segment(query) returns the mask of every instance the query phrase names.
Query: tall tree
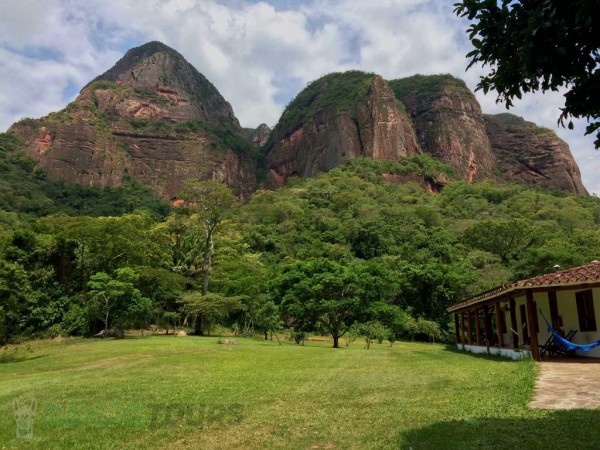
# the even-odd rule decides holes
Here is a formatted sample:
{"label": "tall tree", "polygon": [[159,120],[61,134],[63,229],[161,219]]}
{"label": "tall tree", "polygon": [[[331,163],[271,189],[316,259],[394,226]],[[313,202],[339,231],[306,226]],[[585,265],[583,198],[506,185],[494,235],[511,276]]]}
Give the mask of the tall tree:
{"label": "tall tree", "polygon": [[[204,233],[204,238],[202,256],[202,296],[207,295],[214,251],[214,240],[215,234],[220,225],[232,215],[237,202],[236,198],[227,186],[215,180],[195,181],[187,182],[181,196],[185,201],[186,208],[191,214],[191,218],[199,221],[202,225]],[[196,316],[195,334],[202,334],[200,317]]]}
{"label": "tall tree", "polygon": [[[600,3],[596,0],[464,0],[454,5],[456,14],[472,21],[467,33],[475,49],[466,55],[471,58],[469,67],[479,63],[490,68],[489,74],[481,77],[477,88],[484,91],[495,90],[498,94],[498,101],[504,101],[509,108],[514,98],[521,98],[522,93],[549,90],[557,91],[559,87],[566,87],[565,104],[558,122],[562,124],[568,117],[589,119],[586,134],[591,134],[600,128],[600,47]],[[600,147],[600,130],[595,141],[596,148]],[[572,129],[573,123],[569,122],[568,126]]]}
{"label": "tall tree", "polygon": [[20,331],[20,325],[23,315],[27,313],[26,306],[31,293],[31,289],[24,268],[17,264],[6,261],[0,260],[0,346],[7,342]]}
{"label": "tall tree", "polygon": [[373,268],[357,260],[338,262],[323,258],[315,258],[305,261],[294,263],[284,269],[281,275],[275,278],[271,285],[271,294],[275,301],[280,303],[284,319],[298,331],[303,332],[318,328],[324,329],[333,337],[333,348],[339,348],[339,340],[346,332],[348,328],[374,298],[382,294],[374,281]]}

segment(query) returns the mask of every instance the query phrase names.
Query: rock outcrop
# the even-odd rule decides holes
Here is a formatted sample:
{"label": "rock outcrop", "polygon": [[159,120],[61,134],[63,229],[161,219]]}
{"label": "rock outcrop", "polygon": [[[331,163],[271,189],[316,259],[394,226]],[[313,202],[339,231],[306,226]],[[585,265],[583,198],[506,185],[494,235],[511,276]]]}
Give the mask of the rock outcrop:
{"label": "rock outcrop", "polygon": [[250,142],[254,147],[259,148],[265,145],[272,130],[269,126],[262,122],[256,129],[251,131],[249,135]]}
{"label": "rock outcrop", "polygon": [[416,75],[412,77],[390,81],[389,83],[397,98],[402,102],[413,121],[419,144],[423,150],[453,167],[458,178],[471,182],[494,177],[495,159],[490,147],[480,106],[473,94],[462,81],[449,75],[434,75],[428,76]]}
{"label": "rock outcrop", "polygon": [[511,114],[506,113],[495,115],[485,115],[486,130],[500,171],[507,180],[521,184],[538,187],[557,189],[581,195],[588,195],[587,191],[583,185],[581,179],[580,171],[567,144],[563,141],[551,130],[539,127],[533,123]]}
{"label": "rock outcrop", "polygon": [[420,153],[410,120],[386,83],[380,76],[354,71],[350,72],[330,74],[312,83],[287,107],[265,146],[267,168],[274,183],[281,187],[289,176],[311,177],[322,171],[327,171],[351,159],[363,156],[375,159],[396,161],[408,156]]}
{"label": "rock outcrop", "polygon": [[26,143],[25,151],[54,177],[68,182],[90,185],[110,186],[119,185],[127,173],[153,188],[163,198],[174,198],[188,179],[220,179],[229,185],[238,195],[247,196],[256,189],[256,162],[250,145],[244,140],[241,129],[231,107],[212,84],[205,78],[176,51],[159,42],[152,42],[129,51],[115,66],[83,88],[76,100],[63,110],[38,120],[28,119],[14,124],[8,131],[23,138]]}

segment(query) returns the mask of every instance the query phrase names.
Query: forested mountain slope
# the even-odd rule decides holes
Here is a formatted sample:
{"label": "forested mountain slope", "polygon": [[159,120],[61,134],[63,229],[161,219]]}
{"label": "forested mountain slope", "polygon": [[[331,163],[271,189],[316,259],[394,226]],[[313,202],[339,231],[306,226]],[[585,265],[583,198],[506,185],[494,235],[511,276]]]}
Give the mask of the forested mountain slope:
{"label": "forested mountain slope", "polygon": [[[350,285],[355,299],[341,326],[377,320],[394,330],[398,337],[410,335],[410,317],[437,321],[442,332],[447,327],[445,308],[458,300],[512,280],[549,271],[556,264],[567,267],[589,262],[600,255],[600,200],[594,198],[512,185],[496,186],[491,182],[475,183],[449,180],[442,192],[434,195],[413,181],[400,185],[385,181],[391,176],[422,178],[450,175],[453,170],[430,157],[422,155],[395,162],[378,162],[362,157],[314,178],[294,180],[278,190],[257,192],[245,206],[232,206],[215,233],[208,299],[222,308],[221,313],[205,318],[238,328],[291,327],[296,333],[318,332],[319,326],[311,315],[299,316],[306,293],[298,288],[322,285],[314,281],[341,282],[346,293]],[[110,326],[141,326],[150,323],[172,326],[198,307],[185,296],[201,288],[205,234],[201,209],[183,207],[163,218],[139,212],[118,217],[73,217],[58,215],[33,219],[20,213],[2,213],[0,224],[0,294],[2,339],[6,342],[16,337],[62,334],[88,334],[103,328],[104,312],[94,293],[103,282],[114,281],[128,289],[127,301],[117,302],[111,312]]]}
{"label": "forested mountain slope", "polygon": [[465,83],[448,75],[418,76],[388,82],[378,75],[354,71],[327,75],[310,84],[292,101],[273,130],[263,124],[254,130],[241,128],[229,105],[212,84],[170,47],[155,42],[130,50],[114,67],[83,88],[77,99],[63,110],[41,119],[22,119],[0,138],[0,345],[33,336],[89,335],[103,329],[157,325],[170,328],[187,320],[201,334],[217,323],[248,333],[287,329],[299,343],[310,333],[330,333],[336,345],[347,330],[384,330],[388,338],[414,337],[443,338],[448,327],[445,307],[463,298],[516,279],[547,272],[556,264],[567,268],[600,258],[600,200],[587,194],[569,148],[551,132],[513,115],[485,116]]}

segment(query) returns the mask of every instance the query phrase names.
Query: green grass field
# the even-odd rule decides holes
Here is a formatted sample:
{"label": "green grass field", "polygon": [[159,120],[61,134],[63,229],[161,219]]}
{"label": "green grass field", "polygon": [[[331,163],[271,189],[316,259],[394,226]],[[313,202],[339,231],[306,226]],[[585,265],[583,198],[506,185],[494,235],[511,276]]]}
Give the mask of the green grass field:
{"label": "green grass field", "polygon": [[[327,343],[309,342],[304,346],[239,338],[238,345],[219,345],[216,338],[153,336],[120,340],[85,340],[43,341],[31,343],[31,352],[21,352],[17,361],[0,363],[0,449],[111,448],[127,449],[150,448],[262,449],[267,448],[322,449],[353,448],[460,449],[483,448],[600,448],[600,411],[530,411],[526,406],[532,393],[536,367],[532,361],[516,362],[464,354],[436,345],[414,343],[376,344],[368,351],[359,343],[335,351]],[[17,439],[13,400],[35,398],[36,410],[32,440]]]}

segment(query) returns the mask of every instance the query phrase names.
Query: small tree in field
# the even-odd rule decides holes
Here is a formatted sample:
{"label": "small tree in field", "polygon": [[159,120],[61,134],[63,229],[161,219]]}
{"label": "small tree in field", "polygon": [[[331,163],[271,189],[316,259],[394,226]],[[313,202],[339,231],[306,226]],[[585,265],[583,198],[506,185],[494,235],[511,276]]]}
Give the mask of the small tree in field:
{"label": "small tree in field", "polygon": [[389,338],[391,330],[379,322],[377,321],[370,321],[366,323],[357,323],[353,324],[352,329],[352,334],[358,337],[361,337],[365,339],[365,349],[370,349],[371,343],[376,340],[378,343],[382,343],[385,339]]}
{"label": "small tree in field", "polygon": [[207,293],[204,295],[197,292],[190,292],[183,295],[182,299],[183,309],[186,313],[195,315],[197,323],[196,322],[195,327],[201,334],[204,327],[207,327],[209,333],[211,326],[221,321],[233,313],[243,309],[242,296],[228,297],[214,293]]}
{"label": "small tree in field", "polygon": [[428,320],[421,318],[417,319],[418,328],[419,332],[427,336],[431,342],[435,342],[436,339],[440,340],[443,335],[440,327],[438,323],[434,321]]}
{"label": "small tree in field", "polygon": [[339,338],[346,333],[349,320],[356,312],[360,304],[358,293],[358,278],[352,268],[323,258],[297,263],[287,268],[284,273],[273,282],[274,297],[281,298],[281,308],[284,316],[289,318],[294,324],[295,332],[304,332],[317,326],[325,330],[332,336],[334,349],[339,347]]}
{"label": "small tree in field", "polygon": [[90,299],[94,302],[101,312],[104,323],[105,330],[109,330],[109,322],[111,315],[124,321],[127,317],[127,310],[129,306],[139,304],[141,310],[147,309],[141,293],[134,285],[137,280],[138,276],[134,270],[126,267],[114,271],[113,276],[103,272],[98,272],[91,277],[88,283]]}
{"label": "small tree in field", "polygon": [[281,329],[282,323],[279,309],[275,303],[271,301],[266,301],[256,310],[256,327],[262,330],[264,335],[264,340],[268,340],[268,334],[271,334],[271,341],[273,332],[279,341],[276,332]]}

